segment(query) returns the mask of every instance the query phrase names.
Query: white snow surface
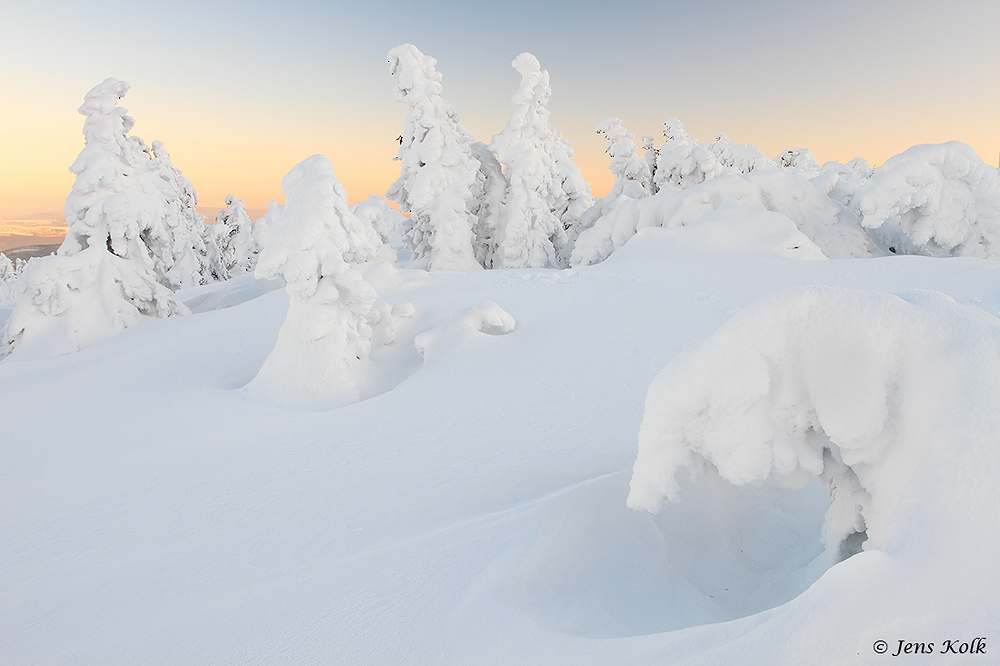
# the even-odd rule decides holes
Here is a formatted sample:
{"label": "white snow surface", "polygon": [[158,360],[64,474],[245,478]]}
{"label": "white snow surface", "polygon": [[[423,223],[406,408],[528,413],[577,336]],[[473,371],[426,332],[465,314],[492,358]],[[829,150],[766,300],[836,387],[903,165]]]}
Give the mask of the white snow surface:
{"label": "white snow surface", "polygon": [[[673,228],[644,228],[601,264],[565,270],[423,271],[376,263],[363,269],[392,325],[373,331],[368,399],[333,410],[307,412],[251,401],[241,392],[273,348],[290,299],[279,283],[243,277],[178,292],[194,314],[142,322],[112,339],[59,358],[8,358],[0,362],[0,627],[3,664],[312,663],[365,664],[720,664],[887,663],[873,642],[968,640],[984,636],[993,655],[1000,632],[1000,575],[995,564],[1000,541],[1000,440],[1000,264],[973,258],[897,257],[794,261],[788,243],[797,232],[783,214],[743,202],[711,207],[716,220]],[[789,408],[811,405],[830,440],[870,462],[868,487],[881,544],[842,561],[822,541],[830,494],[816,479],[795,490],[761,477],[764,465],[733,486],[709,466],[703,476],[677,478],[677,502],[653,515],[626,507],[646,393],[664,366],[701,359],[712,372],[694,379],[695,396],[747,392],[740,348],[757,354],[773,347]],[[709,242],[714,224],[737,226],[742,212],[748,229],[773,229],[744,252],[736,241],[719,250]],[[708,338],[724,358],[683,351]],[[934,656],[940,663],[971,663],[971,657]],[[777,470],[815,469],[802,458]],[[872,443],[892,431],[880,455]]]}

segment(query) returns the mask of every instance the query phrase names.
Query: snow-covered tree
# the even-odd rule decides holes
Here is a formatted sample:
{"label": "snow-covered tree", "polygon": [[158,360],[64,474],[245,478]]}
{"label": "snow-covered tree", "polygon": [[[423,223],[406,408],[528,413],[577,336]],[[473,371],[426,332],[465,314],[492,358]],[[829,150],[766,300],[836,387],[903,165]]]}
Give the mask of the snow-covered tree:
{"label": "snow-covered tree", "polygon": [[728,138],[725,134],[720,132],[716,137],[716,141],[707,146],[716,156],[723,169],[723,173],[750,173],[756,171],[776,170],[778,167],[773,159],[769,157],[754,145],[737,143]]}
{"label": "snow-covered tree", "polygon": [[472,211],[476,208],[475,191],[480,164],[473,154],[473,136],[460,123],[456,110],[442,98],[441,74],[436,71],[436,59],[422,54],[413,44],[403,44],[392,49],[388,55],[391,73],[397,77],[395,93],[397,100],[410,107],[397,158],[401,163],[401,175],[385,195],[398,203],[403,211],[412,213],[405,231],[414,252],[414,265],[434,270],[467,270],[481,268],[473,244],[477,220]]}
{"label": "snow-covered tree", "polygon": [[809,149],[803,148],[792,148],[784,151],[774,158],[774,162],[781,168],[793,168],[809,170],[820,170],[820,165]]}
{"label": "snow-covered tree", "polygon": [[617,196],[624,195],[636,199],[646,196],[649,192],[650,169],[646,160],[638,155],[637,147],[634,141],[635,135],[626,129],[620,118],[610,117],[598,124],[596,132],[604,135],[607,140],[606,152],[611,156],[610,170],[615,174],[615,181],[609,196]]}
{"label": "snow-covered tree", "polygon": [[225,197],[226,209],[220,211],[216,214],[214,227],[215,241],[225,279],[238,274],[252,272],[256,265],[259,248],[254,237],[252,223],[244,207],[243,201],[230,194]]}
{"label": "snow-covered tree", "polygon": [[856,204],[864,226],[891,252],[905,254],[971,256],[989,259],[1000,259],[1000,170],[985,163],[969,145],[953,141],[942,144],[927,144],[915,146],[891,158],[875,170],[857,197]]}
{"label": "snow-covered tree", "polygon": [[56,254],[31,261],[18,285],[15,307],[0,337],[0,357],[17,348],[19,355],[55,355],[70,352],[114,336],[126,327],[150,319],[186,313],[187,309],[169,289],[156,281],[153,258],[143,239],[142,232],[158,224],[164,214],[165,200],[150,176],[147,157],[138,152],[127,134],[135,122],[117,102],[129,89],[128,84],[110,77],[87,93],[79,112],[86,117],[84,125],[85,146],[69,170],[77,176],[64,209],[70,230]]}
{"label": "snow-covered tree", "polygon": [[722,166],[716,156],[708,147],[698,144],[696,140],[687,133],[679,119],[671,118],[664,123],[664,132],[665,142],[658,152],[654,179],[654,185],[657,191],[679,191],[698,185],[722,173]]}
{"label": "snow-covered tree", "polygon": [[377,233],[382,244],[389,244],[394,238],[398,238],[399,233],[403,226],[407,222],[407,218],[387,203],[384,197],[372,193],[366,200],[353,204],[348,208],[360,219],[368,223]]}
{"label": "snow-covered tree", "polygon": [[13,287],[17,274],[14,263],[4,254],[0,252],[0,303],[6,302],[13,299]]}
{"label": "snow-covered tree", "polygon": [[474,230],[474,246],[476,250],[476,257],[480,264],[487,268],[498,267],[494,262],[500,260],[497,251],[502,207],[509,183],[496,156],[487,145],[476,141],[473,145],[473,153],[480,165],[474,190],[475,206],[473,212],[477,220]]}
{"label": "snow-covered tree", "polygon": [[[566,184],[577,182],[568,176],[567,171],[579,171],[568,157],[572,154],[567,141],[549,123],[549,112],[546,106],[551,94],[548,71],[542,69],[537,59],[529,53],[522,53],[511,63],[521,76],[520,86],[512,98],[514,108],[505,129],[493,138],[490,147],[504,166],[504,175],[509,183],[501,212],[496,255],[492,265],[505,268],[552,267],[557,265],[558,255],[566,243],[565,225],[574,221],[561,219],[581,197],[584,189],[574,185],[567,191]],[[567,161],[573,169],[567,169]]]}
{"label": "snow-covered tree", "polygon": [[345,191],[327,157],[315,154],[294,167],[281,181],[286,203],[271,219],[262,243],[255,274],[261,278],[284,277],[290,297],[288,312],[274,348],[247,389],[256,396],[292,407],[331,408],[359,400],[363,364],[370,351],[372,331],[368,317],[377,295],[357,267],[375,258],[379,240],[374,228],[349,211]]}
{"label": "snow-covered tree", "polygon": [[155,176],[154,181],[164,195],[165,209],[159,224],[144,231],[143,236],[157,264],[156,272],[164,283],[174,289],[185,288],[225,278],[216,246],[212,241],[212,230],[204,223],[204,218],[196,209],[198,197],[194,187],[172,163],[169,155],[160,141],[153,141],[151,149],[141,151],[149,157],[149,170]]}
{"label": "snow-covered tree", "polygon": [[656,512],[664,501],[676,502],[681,492],[677,477],[682,468],[712,464],[724,479],[740,486],[774,477],[796,487],[817,475],[830,486],[831,501],[823,531],[826,544],[833,549],[860,532],[866,549],[883,547],[887,524],[922,459],[960,419],[966,427],[970,418],[962,411],[969,394],[956,388],[975,381],[984,359],[996,359],[996,321],[976,308],[962,306],[943,294],[914,291],[902,296],[812,286],[774,294],[741,311],[705,341],[674,358],[653,381],[648,392],[628,501],[629,507]]}
{"label": "snow-covered tree", "polygon": [[660,151],[654,147],[654,138],[645,134],[642,138],[644,154],[644,158],[647,164],[650,173],[649,184],[649,192],[651,195],[656,193],[658,190],[656,183],[656,177],[657,159]]}

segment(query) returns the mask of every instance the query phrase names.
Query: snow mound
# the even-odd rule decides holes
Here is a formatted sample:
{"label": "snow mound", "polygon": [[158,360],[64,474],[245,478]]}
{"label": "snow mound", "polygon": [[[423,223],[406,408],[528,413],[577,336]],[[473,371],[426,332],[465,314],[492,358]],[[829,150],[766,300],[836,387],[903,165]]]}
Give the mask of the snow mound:
{"label": "snow mound", "polygon": [[804,176],[777,170],[772,160],[773,170],[720,176],[685,190],[660,192],[654,196],[636,200],[625,200],[580,235],[571,258],[572,266],[589,265],[602,261],[624,244],[640,229],[648,227],[675,227],[689,225],[728,202],[736,202],[746,207],[780,213],[788,218],[830,258],[871,256],[874,247],[860,226],[854,213],[828,196]]}
{"label": "snow mound", "polygon": [[711,463],[723,478],[738,486],[777,476],[794,486],[818,475],[829,484],[832,502],[824,526],[824,541],[829,549],[866,538],[865,549],[882,548],[888,524],[925,452],[953,430],[984,364],[999,371],[1000,329],[995,319],[934,292],[913,292],[900,296],[815,287],[776,294],[743,311],[698,346],[675,358],[654,380],[648,392],[628,502],[629,507],[657,512],[664,500],[679,500],[678,470]]}
{"label": "snow mound", "polygon": [[917,145],[891,158],[875,171],[859,195],[857,203],[864,227],[876,230],[875,235],[896,253],[909,254],[971,256],[988,259],[1000,259],[1000,170],[985,163],[970,146],[953,140],[947,143]]}
{"label": "snow mound", "polygon": [[477,333],[484,333],[490,335],[505,335],[515,330],[516,323],[513,317],[494,302],[486,302],[476,306],[462,309],[453,313],[448,320],[439,326],[418,335],[414,339],[414,345],[426,362],[448,350],[457,349],[464,340]]}

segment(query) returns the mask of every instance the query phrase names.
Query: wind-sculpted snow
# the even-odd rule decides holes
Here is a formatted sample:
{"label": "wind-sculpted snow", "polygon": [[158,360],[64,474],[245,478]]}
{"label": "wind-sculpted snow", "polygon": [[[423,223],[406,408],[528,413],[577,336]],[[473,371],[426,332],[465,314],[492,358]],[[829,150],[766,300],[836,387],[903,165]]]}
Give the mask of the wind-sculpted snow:
{"label": "wind-sculpted snow", "polygon": [[728,202],[736,202],[744,206],[779,213],[791,220],[827,257],[834,258],[871,256],[875,248],[851,211],[828,196],[802,175],[775,170],[717,177],[681,191],[660,191],[657,195],[637,200],[626,198],[578,237],[570,264],[577,266],[598,263],[627,242],[638,230],[648,227],[673,227],[689,225]]}
{"label": "wind-sculpted snow", "polygon": [[674,359],[655,379],[648,392],[628,503],[633,508],[657,512],[664,500],[681,501],[677,476],[682,469],[710,463],[722,477],[739,486],[777,476],[796,486],[812,476],[821,476],[830,486],[832,501],[823,529],[827,546],[834,549],[854,533],[867,534],[866,549],[883,547],[891,517],[928,449],[955,436],[947,431],[975,419],[963,413],[968,393],[987,389],[976,384],[978,373],[1000,373],[1000,326],[995,319],[934,292],[914,292],[900,296],[826,288],[809,288],[775,294],[741,312],[701,344]]}
{"label": "wind-sculpted snow", "polygon": [[949,143],[919,145],[891,158],[876,169],[858,196],[857,205],[864,227],[875,230],[875,234],[892,252],[904,254],[971,256],[995,260],[1000,257],[1000,170],[985,163],[968,145],[954,141]]}
{"label": "wind-sculpted snow", "polygon": [[377,296],[375,290],[366,282],[357,267],[376,258],[379,236],[373,227],[350,212],[344,189],[327,157],[316,154],[295,166],[281,182],[287,202],[266,231],[255,272],[259,278],[284,277],[290,298],[288,312],[274,349],[246,390],[255,397],[285,405],[309,408],[337,407],[360,399],[359,383],[363,365],[371,349],[372,330],[369,315]]}

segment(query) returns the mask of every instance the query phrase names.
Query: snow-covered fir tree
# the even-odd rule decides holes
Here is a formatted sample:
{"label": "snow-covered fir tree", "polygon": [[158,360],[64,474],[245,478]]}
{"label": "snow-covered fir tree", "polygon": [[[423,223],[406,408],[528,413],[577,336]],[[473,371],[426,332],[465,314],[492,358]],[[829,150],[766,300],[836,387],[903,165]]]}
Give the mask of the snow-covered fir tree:
{"label": "snow-covered fir tree", "polygon": [[698,144],[694,137],[688,134],[680,120],[676,118],[670,118],[664,124],[663,134],[666,140],[658,152],[654,180],[654,186],[657,191],[677,191],[687,189],[722,174],[722,166],[716,156],[708,147]]}
{"label": "snow-covered fir tree", "polygon": [[649,192],[650,168],[645,158],[639,156],[636,144],[634,143],[635,135],[624,127],[622,120],[616,117],[609,117],[597,125],[596,132],[604,135],[607,140],[606,152],[611,156],[610,170],[615,174],[615,180],[609,196],[617,196],[624,195],[636,199],[647,196]]}
{"label": "snow-covered fir tree", "polygon": [[256,266],[259,249],[254,236],[252,223],[244,207],[243,201],[229,194],[224,201],[227,208],[216,213],[214,229],[215,241],[224,279],[243,273],[252,272]]}
{"label": "snow-covered fir tree", "polygon": [[479,168],[475,189],[475,206],[473,212],[477,220],[474,230],[474,246],[476,250],[476,257],[480,264],[487,268],[495,268],[499,256],[497,252],[502,207],[509,183],[496,156],[487,145],[481,142],[475,142],[472,146],[474,155],[479,162]]}
{"label": "snow-covered fir tree", "polygon": [[375,290],[365,281],[358,267],[376,257],[379,240],[374,228],[350,212],[345,191],[327,157],[315,154],[294,167],[281,182],[286,201],[280,211],[275,207],[263,240],[255,273],[258,278],[284,277],[291,302],[274,348],[247,389],[253,395],[289,406],[327,409],[359,400],[362,368],[370,350],[372,330],[368,317],[376,298]]}
{"label": "snow-covered fir tree", "polygon": [[774,160],[762,152],[758,147],[748,144],[740,144],[733,141],[720,132],[716,137],[716,141],[707,146],[716,156],[723,168],[723,173],[749,173],[757,171],[765,171],[779,169]]}
{"label": "snow-covered fir tree", "polygon": [[172,163],[169,155],[160,141],[154,141],[150,150],[142,151],[150,157],[149,168],[155,177],[154,181],[163,194],[165,205],[164,214],[159,224],[144,231],[144,238],[157,263],[157,273],[166,284],[174,289],[190,287],[225,278],[216,245],[212,241],[212,231],[205,223],[204,218],[196,209],[198,197],[193,185]]}
{"label": "snow-covered fir tree", "polygon": [[565,225],[572,224],[579,215],[575,205],[572,216],[566,213],[581,197],[583,188],[574,185],[567,192],[566,183],[573,183],[575,179],[566,177],[567,172],[579,169],[567,169],[572,153],[567,141],[549,123],[549,112],[546,106],[551,93],[548,73],[531,53],[522,53],[511,63],[521,76],[521,84],[512,98],[514,109],[504,130],[493,138],[490,147],[504,166],[504,174],[509,184],[501,211],[494,266],[508,268],[539,267],[555,267],[566,242]]}
{"label": "snow-covered fir tree", "polygon": [[654,147],[654,138],[645,134],[642,138],[644,154],[644,158],[647,164],[650,173],[649,182],[649,192],[651,195],[656,193],[658,190],[656,183],[656,177],[657,159],[660,151]]}
{"label": "snow-covered fir tree", "polygon": [[357,217],[371,226],[376,231],[383,246],[390,244],[398,238],[403,225],[408,221],[406,217],[388,204],[384,197],[372,193],[367,199],[351,205],[350,209]]}
{"label": "snow-covered fir tree", "polygon": [[0,252],[0,303],[6,302],[12,300],[14,292],[13,287],[18,273],[15,268],[14,262],[4,254]]}
{"label": "snow-covered fir tree", "polygon": [[149,175],[147,156],[138,153],[127,134],[135,122],[117,102],[129,89],[128,84],[110,77],[87,93],[79,112],[86,117],[84,125],[85,146],[70,168],[76,178],[64,210],[70,230],[56,254],[30,261],[18,286],[15,307],[0,337],[0,356],[10,353],[56,355],[73,351],[114,336],[124,328],[149,319],[187,313],[187,308],[155,278],[153,258],[143,239],[143,232],[159,223],[165,212],[164,198]]}
{"label": "snow-covered fir tree", "polygon": [[475,193],[480,164],[473,154],[473,135],[460,124],[457,112],[442,96],[441,74],[436,70],[436,59],[422,54],[413,44],[402,44],[387,53],[391,72],[396,78],[395,98],[409,108],[397,158],[401,163],[401,175],[385,195],[400,204],[401,210],[412,213],[405,232],[413,251],[413,265],[433,270],[469,270],[483,267],[477,260],[474,245],[474,230],[477,224]]}

